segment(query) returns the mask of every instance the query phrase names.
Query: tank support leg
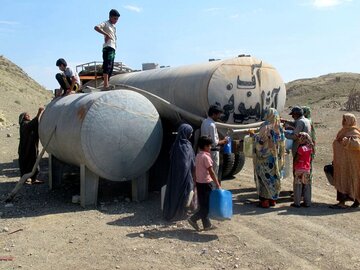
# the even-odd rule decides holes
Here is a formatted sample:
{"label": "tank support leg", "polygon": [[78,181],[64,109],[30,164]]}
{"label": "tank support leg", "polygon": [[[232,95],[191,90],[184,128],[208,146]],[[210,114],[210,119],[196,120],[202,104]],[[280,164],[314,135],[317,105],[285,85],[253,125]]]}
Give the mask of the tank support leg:
{"label": "tank support leg", "polygon": [[137,202],[145,200],[148,198],[148,184],[149,176],[148,172],[147,172],[142,175],[132,180],[132,200]]}
{"label": "tank support leg", "polygon": [[89,205],[95,205],[96,207],[97,202],[98,188],[99,180],[99,176],[94,173],[88,169],[84,164],[80,165],[80,203],[83,208],[84,208]]}
{"label": "tank support leg", "polygon": [[64,164],[51,154],[49,154],[48,163],[49,161],[49,189],[52,190],[53,188],[57,188],[60,187],[62,181]]}

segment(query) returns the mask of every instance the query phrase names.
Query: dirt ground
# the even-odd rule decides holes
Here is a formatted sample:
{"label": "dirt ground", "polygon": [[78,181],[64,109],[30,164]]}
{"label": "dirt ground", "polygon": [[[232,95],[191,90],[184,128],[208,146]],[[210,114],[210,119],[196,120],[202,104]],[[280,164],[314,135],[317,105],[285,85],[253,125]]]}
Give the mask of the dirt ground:
{"label": "dirt ground", "polygon": [[[6,128],[0,128],[1,143],[0,148],[0,269],[206,269],[360,269],[360,249],[359,210],[334,210],[327,206],[335,203],[336,191],[328,183],[321,168],[332,159],[331,143],[341,125],[342,112],[331,102],[324,101],[314,105],[313,117],[317,128],[317,156],[315,161],[312,208],[295,209],[289,206],[292,200],[288,193],[292,188],[292,179],[283,179],[281,196],[275,208],[265,209],[257,208],[257,198],[252,175],[252,159],[247,159],[245,167],[234,179],[223,182],[223,188],[230,190],[233,195],[233,219],[226,221],[213,221],[218,229],[206,232],[196,232],[184,221],[168,223],[162,219],[160,208],[160,192],[150,192],[148,200],[140,203],[132,202],[126,192],[129,188],[125,185],[121,187],[110,182],[102,184],[99,193],[99,203],[97,208],[82,209],[79,204],[71,203],[73,195],[79,194],[79,180],[69,176],[61,189],[49,191],[47,184],[39,185],[26,185],[11,204],[6,204],[3,200],[6,194],[11,191],[19,177],[17,161],[18,127],[14,125]],[[40,178],[47,179],[46,157],[43,159]]]}

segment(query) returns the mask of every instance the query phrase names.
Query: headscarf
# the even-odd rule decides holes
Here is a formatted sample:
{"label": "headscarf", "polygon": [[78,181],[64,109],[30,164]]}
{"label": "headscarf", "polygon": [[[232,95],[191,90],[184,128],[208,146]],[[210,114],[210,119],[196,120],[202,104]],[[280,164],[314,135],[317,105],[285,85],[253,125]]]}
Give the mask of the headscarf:
{"label": "headscarf", "polygon": [[190,136],[191,137],[193,130],[193,128],[188,124],[181,124],[178,129],[177,131],[177,135],[171,150],[170,155],[171,156],[172,156],[174,151],[174,147],[181,147],[182,145],[188,147],[192,148],[192,146],[189,140]]}
{"label": "headscarf", "polygon": [[310,107],[306,106],[302,106],[303,112],[304,117],[309,118],[307,119],[311,120],[311,111]]}
{"label": "headscarf", "polygon": [[311,118],[311,111],[310,107],[306,106],[303,106],[302,109],[303,109],[304,117],[308,119],[310,121],[311,129],[310,135],[314,145],[315,145],[316,139],[316,133],[315,128],[313,122]]}
{"label": "headscarf", "polygon": [[192,134],[193,130],[193,128],[188,124],[181,124],[178,129],[178,132],[176,140],[181,140],[185,139],[188,140]]}
{"label": "headscarf", "polygon": [[24,120],[26,113],[27,112],[24,112],[20,114],[19,117],[19,124],[21,125]]}
{"label": "headscarf", "polygon": [[299,145],[303,145],[304,144],[309,145],[313,147],[313,145],[314,145],[312,140],[309,134],[305,132],[301,132],[297,135],[298,137],[298,139]]}
{"label": "headscarf", "polygon": [[350,113],[347,113],[343,115],[342,129],[338,132],[336,139],[337,140],[339,141],[343,139],[344,137],[359,136],[360,132],[360,130],[357,126],[357,121],[355,115]]}
{"label": "headscarf", "polygon": [[178,133],[170,152],[170,165],[165,196],[163,213],[165,220],[172,220],[178,216],[182,216],[185,212],[184,207],[186,201],[193,187],[193,183],[192,172],[195,166],[195,157],[193,149],[189,139],[193,130],[191,126],[187,124],[182,124],[178,129]]}
{"label": "headscarf", "polygon": [[264,122],[261,126],[258,134],[255,138],[255,146],[257,154],[264,157],[269,155],[278,156],[278,155],[282,156],[284,152],[285,146],[285,140],[283,128],[282,128],[279,114],[275,108],[269,108],[264,115]]}
{"label": "headscarf", "polygon": [[259,132],[259,136],[261,140],[266,141],[270,138],[272,137],[270,133],[274,133],[279,136],[283,133],[282,129],[280,125],[280,118],[279,114],[275,108],[269,108],[269,109],[265,111],[264,118],[264,122],[260,128]]}

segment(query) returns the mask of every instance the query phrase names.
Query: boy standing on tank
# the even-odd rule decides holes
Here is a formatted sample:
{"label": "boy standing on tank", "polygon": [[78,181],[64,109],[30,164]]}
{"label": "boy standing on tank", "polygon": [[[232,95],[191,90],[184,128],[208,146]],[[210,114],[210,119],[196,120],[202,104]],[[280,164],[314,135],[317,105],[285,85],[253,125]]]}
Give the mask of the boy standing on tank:
{"label": "boy standing on tank", "polygon": [[196,182],[197,194],[198,198],[199,210],[187,220],[189,223],[195,230],[200,231],[199,224],[198,226],[197,221],[201,218],[204,230],[210,230],[215,228],[211,223],[208,216],[209,212],[209,201],[210,193],[212,190],[212,182],[216,183],[215,184],[216,188],[220,189],[221,187],[216,174],[213,168],[213,161],[210,154],[211,148],[213,142],[211,138],[206,136],[202,136],[199,138],[198,145],[200,150],[195,159],[195,176],[194,181]]}
{"label": "boy standing on tank", "polygon": [[111,76],[113,69],[115,56],[116,46],[116,29],[115,25],[120,17],[120,13],[115,9],[111,9],[109,13],[109,20],[105,21],[94,27],[94,30],[98,32],[104,36],[103,53],[103,70],[104,90],[107,90],[109,87],[109,79]]}

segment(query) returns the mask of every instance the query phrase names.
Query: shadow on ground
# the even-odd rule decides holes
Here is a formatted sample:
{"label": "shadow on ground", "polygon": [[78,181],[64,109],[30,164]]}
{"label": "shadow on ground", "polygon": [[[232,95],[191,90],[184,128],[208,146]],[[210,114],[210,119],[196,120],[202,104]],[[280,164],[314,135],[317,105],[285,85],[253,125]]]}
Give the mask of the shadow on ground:
{"label": "shadow on ground", "polygon": [[265,209],[259,206],[259,202],[257,194],[255,188],[242,188],[234,190],[231,190],[233,194],[233,215],[260,215],[267,214],[273,212],[278,212],[278,215],[290,215],[313,216],[322,216],[340,214],[349,213],[360,210],[360,208],[352,209],[354,208],[342,209],[333,209],[329,208],[330,204],[315,202],[313,202],[311,207],[303,207],[297,208],[289,206],[293,202],[292,193],[291,191],[281,191],[275,207],[271,207]]}
{"label": "shadow on ground", "polygon": [[155,239],[160,239],[164,238],[171,239],[177,239],[182,241],[202,243],[209,242],[216,240],[218,240],[218,236],[214,234],[208,234],[201,232],[199,233],[193,230],[182,228],[184,229],[163,230],[153,229],[149,230],[145,230],[141,232],[137,233],[131,233],[127,235],[127,236],[131,238],[136,238],[140,236],[138,235],[143,235],[144,238]]}

